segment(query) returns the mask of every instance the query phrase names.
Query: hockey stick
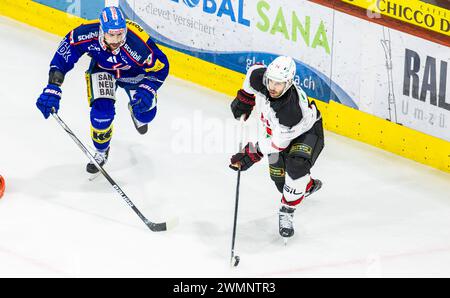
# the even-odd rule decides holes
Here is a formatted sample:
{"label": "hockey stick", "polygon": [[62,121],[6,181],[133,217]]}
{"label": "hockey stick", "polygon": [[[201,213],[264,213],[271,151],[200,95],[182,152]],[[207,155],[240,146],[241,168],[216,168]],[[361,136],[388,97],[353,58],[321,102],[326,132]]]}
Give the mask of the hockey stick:
{"label": "hockey stick", "polygon": [[[239,198],[240,180],[241,172],[240,167],[237,172],[237,182],[236,186],[235,205],[234,217],[233,232],[232,236],[231,257],[230,262],[231,266],[235,267],[239,265],[240,260],[239,256],[235,255],[235,246],[236,230],[237,226],[238,204]],[[243,142],[244,134],[243,130],[244,122],[245,115],[242,115],[240,119],[240,131],[241,133],[239,147],[239,151],[241,151],[243,146]]]}
{"label": "hockey stick", "polygon": [[147,226],[150,230],[154,232],[165,231],[168,229],[168,225],[166,222],[160,223],[154,223],[148,220],[138,209],[127,196],[103,168],[95,159],[92,155],[82,143],[75,135],[71,130],[56,113],[52,112],[52,115],[61,126],[74,141],[85,154],[89,159],[97,168],[109,182],[127,204],[139,217]]}

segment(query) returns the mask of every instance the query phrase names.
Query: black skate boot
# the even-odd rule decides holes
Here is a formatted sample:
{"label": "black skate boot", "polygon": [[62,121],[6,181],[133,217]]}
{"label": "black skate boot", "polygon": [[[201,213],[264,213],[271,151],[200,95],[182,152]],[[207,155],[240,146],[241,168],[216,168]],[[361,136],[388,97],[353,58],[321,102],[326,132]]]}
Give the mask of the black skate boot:
{"label": "black skate boot", "polygon": [[[94,156],[94,159],[102,166],[106,163],[109,155],[109,150],[110,148],[107,149],[107,150],[103,152],[97,150]],[[86,171],[91,174],[95,174],[99,172],[99,171],[93,162],[89,162],[86,167]]]}
{"label": "black skate boot", "polygon": [[136,119],[133,112],[131,105],[129,103],[129,108],[131,117],[134,125],[137,131],[142,135],[146,134],[148,130],[148,125],[147,123],[143,123]]}
{"label": "black skate boot", "polygon": [[318,179],[311,179],[312,183],[311,185],[308,185],[308,187],[305,193],[305,198],[318,191],[322,186],[322,182]]}
{"label": "black skate boot", "polygon": [[279,230],[280,236],[284,238],[285,242],[285,244],[287,243],[287,239],[293,236],[294,234],[294,214],[295,208],[284,204],[282,204],[279,210]]}

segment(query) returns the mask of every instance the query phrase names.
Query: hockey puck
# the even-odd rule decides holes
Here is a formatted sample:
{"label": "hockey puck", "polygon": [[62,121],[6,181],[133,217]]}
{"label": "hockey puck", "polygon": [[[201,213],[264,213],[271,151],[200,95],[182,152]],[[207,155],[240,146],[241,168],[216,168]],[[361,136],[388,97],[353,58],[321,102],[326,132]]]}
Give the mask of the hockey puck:
{"label": "hockey puck", "polygon": [[5,182],[4,178],[0,175],[0,197],[1,199],[3,195],[5,190]]}
{"label": "hockey puck", "polygon": [[240,261],[240,257],[239,256],[235,256],[234,258],[234,262],[233,266],[236,267],[237,267]]}

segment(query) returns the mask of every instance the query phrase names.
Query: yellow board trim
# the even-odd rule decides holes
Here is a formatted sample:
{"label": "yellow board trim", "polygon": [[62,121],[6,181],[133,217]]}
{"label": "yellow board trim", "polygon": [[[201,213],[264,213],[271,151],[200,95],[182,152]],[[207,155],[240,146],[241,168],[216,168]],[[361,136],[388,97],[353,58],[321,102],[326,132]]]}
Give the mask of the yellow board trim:
{"label": "yellow board trim", "polygon": [[[446,172],[450,173],[450,142],[430,136],[412,129],[402,126],[332,101],[328,104],[315,100],[317,105],[321,112],[325,129],[361,141]],[[168,48],[160,46],[168,57],[171,65],[170,74],[179,78],[187,80],[228,95],[233,99],[236,91],[241,88],[245,75]],[[63,36],[78,25],[87,21],[58,10],[27,0],[3,0],[0,9],[0,15],[4,15],[51,33]]]}
{"label": "yellow board trim", "polygon": [[324,119],[324,128],[328,130],[377,147],[385,150],[446,172],[450,173],[450,142],[426,134],[383,119],[361,111],[354,109],[333,101],[328,104],[319,101],[315,101]]}
{"label": "yellow board trim", "polygon": [[64,36],[74,28],[86,22],[87,20],[78,17],[29,0],[1,0],[0,10],[0,14],[30,25],[43,30],[60,36]]}
{"label": "yellow board trim", "polygon": [[96,23],[100,25],[100,21],[98,20],[83,20],[83,24],[86,25],[96,24]]}

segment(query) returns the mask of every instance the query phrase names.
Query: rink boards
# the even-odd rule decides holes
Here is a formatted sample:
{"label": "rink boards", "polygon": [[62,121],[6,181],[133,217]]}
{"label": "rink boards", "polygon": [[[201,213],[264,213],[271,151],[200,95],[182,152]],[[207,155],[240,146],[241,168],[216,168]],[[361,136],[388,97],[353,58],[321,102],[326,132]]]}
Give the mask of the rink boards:
{"label": "rink boards", "polygon": [[[370,114],[362,109],[358,110],[336,102],[332,100],[327,103],[322,98],[318,98],[317,102],[322,112],[326,129],[359,140],[444,171],[450,172],[450,143],[442,138],[438,138],[398,124]],[[173,49],[166,46],[161,45],[171,62],[171,74],[180,78],[188,80],[229,95],[231,99],[235,94],[236,90],[240,88],[244,76],[242,72],[218,65]],[[43,30],[62,36],[79,24],[85,20],[71,14],[31,1],[22,0],[18,1],[6,0],[0,8],[0,13]],[[359,106],[363,106],[358,98],[356,100]],[[412,115],[416,117],[414,108],[413,109]],[[439,124],[439,114],[436,120]]]}

